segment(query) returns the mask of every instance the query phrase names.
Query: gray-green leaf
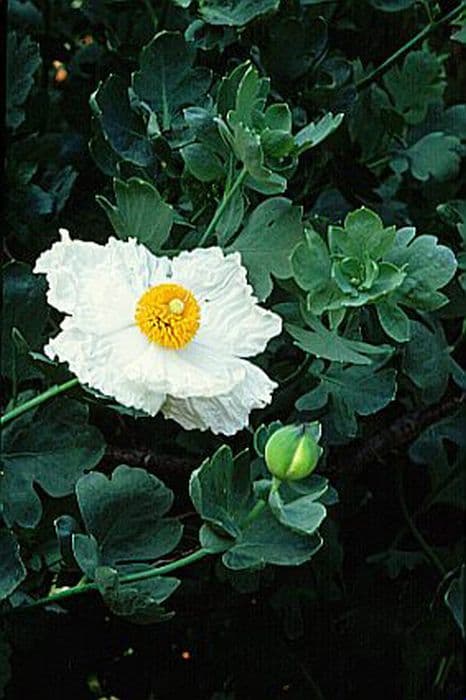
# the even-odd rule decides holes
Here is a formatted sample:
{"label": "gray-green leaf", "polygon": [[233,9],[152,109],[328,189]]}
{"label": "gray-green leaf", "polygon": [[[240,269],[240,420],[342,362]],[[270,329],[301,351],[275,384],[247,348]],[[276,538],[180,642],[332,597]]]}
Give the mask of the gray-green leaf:
{"label": "gray-green leaf", "polygon": [[424,47],[423,49],[412,51],[405,58],[402,66],[396,65],[384,75],[383,82],[392,99],[396,110],[400,113],[408,124],[418,124],[425,118],[429,105],[443,95],[446,84],[443,64],[444,58]]}
{"label": "gray-green leaf", "polygon": [[16,522],[19,526],[31,528],[36,526],[40,519],[42,511],[41,501],[34,487],[36,483],[50,495],[57,498],[70,494],[80,476],[86,471],[93,468],[103,456],[105,445],[100,432],[94,427],[88,425],[88,407],[74,400],[68,399],[56,399],[35,412],[30,412],[12,422],[3,432],[3,475],[1,484],[3,507],[3,515],[7,524],[11,525]]}
{"label": "gray-green leaf", "polygon": [[464,601],[465,593],[466,564],[463,564],[459,575],[452,580],[445,594],[444,599],[447,606],[450,610],[462,634],[465,638]]}
{"label": "gray-green leaf", "polygon": [[97,200],[106,213],[117,235],[124,240],[133,237],[145,245],[154,253],[159,253],[169,234],[173,224],[174,214],[172,207],[164,202],[156,188],[149,183],[138,178],[132,178],[125,182],[117,179],[113,180],[116,202],[115,206],[102,196],[96,196]]}
{"label": "gray-green leaf", "polygon": [[322,545],[322,538],[317,534],[310,536],[299,534],[288,527],[284,527],[275,517],[269,509],[265,509],[260,515],[244,532],[241,538],[227,551],[222,556],[223,563],[229,568],[237,570],[242,569],[263,567],[267,563],[286,566],[299,565],[310,559]]}
{"label": "gray-green leaf", "polygon": [[233,3],[229,0],[200,0],[199,7],[200,13],[203,19],[208,23],[214,25],[239,26],[243,26],[260,16],[271,11],[277,10],[279,5],[279,0],[237,0]]}
{"label": "gray-green leaf", "polygon": [[140,56],[140,68],[133,76],[133,88],[140,99],[151,107],[162,118],[162,128],[165,132],[170,129],[174,118],[180,114],[183,107],[194,105],[203,101],[211,82],[212,72],[208,69],[203,67],[193,68],[196,51],[192,45],[186,43],[181,34],[174,32],[168,32],[164,31],[156,35],[150,43],[142,49]]}
{"label": "gray-green leaf", "polygon": [[454,275],[457,267],[457,262],[453,251],[449,248],[438,243],[438,239],[430,235],[415,236],[415,231],[411,227],[398,230],[395,245],[387,256],[388,261],[405,270],[406,276],[401,285],[394,293],[393,300],[415,309],[429,311],[437,309],[447,303],[448,297],[437,291],[448,283]]}
{"label": "gray-green leaf", "polygon": [[203,519],[219,528],[232,537],[236,537],[241,531],[242,522],[254,504],[254,499],[250,482],[250,469],[247,455],[240,455],[234,460],[230,447],[223,446],[209,459],[205,460],[201,466],[192,473],[189,486],[191,499],[196,509]]}
{"label": "gray-green leaf", "polygon": [[390,346],[382,345],[376,346],[360,341],[352,340],[338,335],[336,331],[329,331],[316,317],[306,314],[307,322],[312,330],[307,330],[292,324],[287,324],[286,329],[295,340],[295,344],[304,351],[317,357],[339,362],[366,365],[371,364],[372,360],[367,356],[376,355],[383,355],[392,350]]}
{"label": "gray-green leaf", "polygon": [[26,577],[26,569],[21,559],[20,555],[19,546],[13,534],[4,528],[0,530],[0,601],[9,596]]}
{"label": "gray-green leaf", "polygon": [[123,159],[140,166],[147,166],[152,162],[154,157],[151,143],[146,134],[146,128],[141,117],[133,111],[130,106],[127,87],[123,80],[120,76],[111,74],[104,83],[99,85],[98,89],[91,95],[90,102],[91,107],[99,122],[104,136],[111,148]]}
{"label": "gray-green leaf", "polygon": [[95,579],[104,600],[113,613],[133,623],[140,624],[150,624],[169,619],[174,613],[166,613],[161,605],[179,586],[181,580],[170,577],[155,577],[144,580],[127,583],[120,583],[118,571],[106,566],[101,566],[96,569]]}
{"label": "gray-green leaf", "polygon": [[291,256],[296,245],[303,239],[303,226],[301,220],[301,208],[293,205],[291,201],[285,198],[277,197],[268,200],[259,205],[251,214],[245,226],[232,245],[228,248],[228,252],[237,251],[241,253],[242,260],[248,271],[250,280],[259,299],[263,300],[269,296],[273,288],[272,275],[280,279],[284,279],[292,276]]}
{"label": "gray-green leaf", "polygon": [[356,414],[365,416],[378,412],[394,399],[397,387],[396,382],[396,369],[386,369],[376,372],[370,367],[355,366],[346,368],[336,365],[331,365],[327,371],[318,375],[320,382],[317,387],[300,397],[296,403],[298,410],[316,410],[326,405],[331,400],[335,424],[339,432],[343,435],[355,436],[357,432],[357,425]]}
{"label": "gray-green leaf", "polygon": [[336,130],[342,122],[344,115],[340,113],[334,116],[330,111],[317,122],[312,122],[298,132],[294,138],[295,145],[297,149],[297,153],[300,154],[311,148],[315,147],[324,140]]}
{"label": "gray-green leaf", "polygon": [[88,535],[73,535],[73,548],[76,559],[87,575],[93,579],[97,566],[115,567],[155,560],[173,550],[180,540],[182,533],[182,526],[177,520],[163,517],[172,505],[173,493],[158,479],[143,469],[129,467],[121,465],[114,470],[111,479],[98,472],[94,472],[81,478],[75,487],[79,506]]}
{"label": "gray-green leaf", "polygon": [[316,531],[326,516],[326,508],[320,503],[315,501],[314,495],[303,496],[288,503],[284,502],[277,491],[269,496],[269,505],[273,513],[279,522],[288,528],[300,534],[311,535]]}
{"label": "gray-green leaf", "polygon": [[13,344],[12,334],[13,328],[17,328],[31,349],[39,349],[48,315],[48,308],[46,300],[46,282],[41,276],[33,275],[29,266],[19,262],[11,262],[3,267],[3,306],[2,329],[2,356],[1,361],[2,373],[10,377],[15,373],[17,378],[24,379],[34,375],[34,370],[28,362],[26,357],[19,355]]}
{"label": "gray-green leaf", "polygon": [[34,75],[41,64],[39,44],[31,40],[29,36],[18,37],[16,32],[9,32],[7,40],[7,51],[6,64],[7,68],[6,79],[6,123],[9,128],[16,129],[21,125],[25,118],[25,113],[22,107],[28,96],[34,83]]}

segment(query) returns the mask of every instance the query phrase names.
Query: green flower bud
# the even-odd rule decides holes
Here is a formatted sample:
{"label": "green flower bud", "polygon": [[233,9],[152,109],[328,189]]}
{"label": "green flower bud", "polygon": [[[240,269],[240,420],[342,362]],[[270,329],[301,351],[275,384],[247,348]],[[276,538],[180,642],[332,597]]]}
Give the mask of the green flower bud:
{"label": "green flower bud", "polygon": [[265,448],[265,459],[268,469],[274,476],[283,481],[302,479],[310,475],[316,466],[323,450],[318,444],[321,433],[320,423],[316,421],[310,424],[284,426],[273,433],[267,441]]}

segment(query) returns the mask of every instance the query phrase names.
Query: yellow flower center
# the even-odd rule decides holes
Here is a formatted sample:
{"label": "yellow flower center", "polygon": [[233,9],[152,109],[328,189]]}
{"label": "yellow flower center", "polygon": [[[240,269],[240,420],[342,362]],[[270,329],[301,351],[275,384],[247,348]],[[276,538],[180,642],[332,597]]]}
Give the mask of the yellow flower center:
{"label": "yellow flower center", "polygon": [[200,307],[193,294],[182,286],[176,284],[164,283],[150,288],[141,296],[137,304],[135,315],[136,324],[149,340],[166,348],[179,349],[187,345],[194,337],[199,329],[200,321]]}

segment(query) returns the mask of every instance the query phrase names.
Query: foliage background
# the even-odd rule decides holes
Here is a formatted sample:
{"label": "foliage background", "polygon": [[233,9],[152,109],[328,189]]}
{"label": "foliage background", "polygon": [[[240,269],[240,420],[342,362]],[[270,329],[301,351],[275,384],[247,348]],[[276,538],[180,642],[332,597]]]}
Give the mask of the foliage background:
{"label": "foliage background", "polygon": [[[340,495],[320,530],[325,544],[310,562],[298,568],[269,567],[237,573],[210,559],[187,570],[170,604],[177,614],[168,622],[141,627],[112,614],[93,595],[69,601],[67,614],[39,609],[3,619],[0,668],[6,698],[30,697],[41,687],[48,698],[216,698],[411,698],[463,698],[460,567],[463,560],[464,470],[466,443],[462,402],[465,382],[460,360],[464,347],[466,204],[463,195],[466,107],[461,101],[466,87],[464,10],[459,3],[406,0],[281,1],[171,0],[10,0],[8,9],[6,217],[2,367],[5,400],[23,400],[51,384],[68,379],[66,368],[47,365],[39,354],[45,338],[56,329],[57,319],[46,306],[43,282],[29,272],[37,256],[55,240],[58,226],[69,228],[74,237],[102,242],[110,235],[125,235],[136,220],[131,210],[126,219],[111,178],[134,179],[135,199],[123,186],[120,197],[143,217],[137,232],[157,251],[168,239],[174,248],[196,246],[214,215],[229,166],[223,146],[185,107],[211,108],[222,77],[247,60],[270,81],[269,103],[289,103],[294,134],[332,112],[322,128],[326,139],[294,160],[277,161],[282,151],[290,156],[290,137],[269,144],[269,173],[237,196],[215,229],[221,244],[242,247],[235,236],[242,222],[266,198],[283,193],[324,239],[328,224],[341,224],[347,213],[364,206],[379,214],[386,226],[413,226],[454,251],[460,264],[456,278],[434,281],[437,250],[432,243],[417,260],[428,291],[409,307],[410,338],[387,339],[363,302],[356,335],[346,326],[346,339],[365,339],[377,346],[391,342],[395,353],[381,359],[376,379],[370,380],[359,362],[315,362],[315,343],[290,329],[260,361],[282,385],[271,407],[252,419],[254,428],[271,421],[319,418],[324,423],[326,455],[322,468]],[[46,439],[51,462],[20,466],[35,471],[19,487],[29,498],[1,502],[6,525],[14,511],[16,526],[1,529],[2,585],[13,589],[25,577],[10,538],[19,543],[29,576],[14,595],[46,595],[52,583],[73,584],[77,574],[55,565],[63,532],[54,533],[55,518],[77,511],[71,491],[84,471],[96,467],[109,475],[120,462],[154,473],[175,492],[174,514],[183,516],[185,550],[196,546],[199,521],[186,492],[190,472],[224,442],[217,437],[181,432],[175,424],[141,419],[77,390],[39,414],[39,422],[16,421],[4,438],[13,466],[17,442]],[[292,304],[309,289],[302,280],[317,273],[290,261],[294,246],[302,240],[298,210],[283,204],[285,220],[247,263],[258,294],[303,330]],[[178,32],[155,39],[185,83],[170,82],[168,107],[156,99],[160,70],[144,47],[161,31]],[[49,473],[63,464],[63,444],[69,445],[64,483],[58,484]],[[252,442],[245,431],[227,442],[236,454]],[[441,287],[447,303],[425,302]],[[149,227],[155,210],[166,227]],[[366,396],[354,395],[361,382]]]}

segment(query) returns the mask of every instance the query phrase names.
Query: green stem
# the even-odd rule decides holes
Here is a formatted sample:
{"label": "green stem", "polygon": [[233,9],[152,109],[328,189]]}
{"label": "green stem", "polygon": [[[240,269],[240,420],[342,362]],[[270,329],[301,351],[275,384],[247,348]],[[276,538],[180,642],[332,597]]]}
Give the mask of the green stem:
{"label": "green stem", "polygon": [[370,169],[372,169],[385,165],[390,162],[391,158],[391,156],[385,156],[376,160],[366,163],[366,167]]}
{"label": "green stem", "polygon": [[[192,563],[212,553],[204,548],[202,548],[177,560],[164,565],[121,577],[118,583],[123,585],[140,581],[167,574],[177,569]],[[22,606],[11,611],[15,612],[23,610],[47,605],[64,600],[64,599],[81,595],[98,590],[98,583],[80,583],[75,586],[36,600],[31,604]]]}
{"label": "green stem", "polygon": [[158,576],[170,573],[170,572],[199,560],[211,554],[209,550],[201,548],[177,560],[153,569],[148,570],[131,574],[121,578],[121,583],[129,583],[147,579]]}
{"label": "green stem", "polygon": [[17,368],[17,357],[18,351],[15,344],[13,342],[12,347],[12,387],[11,406],[15,407],[18,393]]}
{"label": "green stem", "polygon": [[404,495],[402,474],[402,470],[399,468],[398,482],[399,498],[402,512],[408,527],[411,533],[416,540],[427,557],[439,572],[443,578],[447,572],[441,561],[417,528],[408,510]]}
{"label": "green stem", "polygon": [[143,2],[146,8],[148,15],[149,15],[153,25],[155,32],[157,29],[159,24],[157,15],[152,5],[152,4],[151,0],[143,0]]}
{"label": "green stem", "polygon": [[430,23],[434,22],[434,18],[431,10],[429,0],[422,0],[422,3],[426,12],[429,23]]}
{"label": "green stem", "polygon": [[243,166],[237,177],[234,181],[231,187],[225,194],[210,223],[198,242],[198,246],[200,247],[205,244],[209,237],[213,232],[217,224],[233,196],[236,192],[243,182],[247,174],[247,169]]}
{"label": "green stem", "polygon": [[29,400],[17,406],[6,413],[0,418],[0,425],[3,425],[22,414],[38,406],[49,399],[54,397],[78,385],[80,381],[75,378],[60,385],[55,385],[44,392]]}
{"label": "green stem", "polygon": [[[427,511],[445,488],[446,489],[460,473],[461,469],[459,466],[454,468],[446,478],[438,484],[438,485],[431,493],[410,516],[412,521],[416,521],[419,516]],[[408,529],[405,525],[397,534],[388,549],[393,550],[397,548],[408,530]]]}
{"label": "green stem", "polygon": [[260,499],[262,500],[258,500],[251,510],[247,515],[242,523],[242,527],[245,528],[249,526],[260,514],[264,509],[267,504],[267,501]]}
{"label": "green stem", "polygon": [[299,365],[296,369],[282,380],[281,385],[285,386],[290,384],[305,371],[306,371],[310,364],[313,358],[309,354]]}
{"label": "green stem", "polygon": [[[246,516],[242,523],[242,527],[245,528],[251,524],[261,513],[264,509],[268,501],[260,499],[256,503],[251,510]],[[275,476],[273,476],[269,494],[273,494],[280,488],[282,481]]]}
{"label": "green stem", "polygon": [[443,17],[430,23],[421,30],[413,37],[364,78],[355,84],[358,90],[364,89],[381,75],[397,61],[402,56],[431,33],[431,32],[444,24],[448,23],[455,19],[466,7],[466,2],[463,0],[458,7],[448,13]]}

